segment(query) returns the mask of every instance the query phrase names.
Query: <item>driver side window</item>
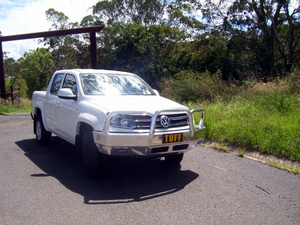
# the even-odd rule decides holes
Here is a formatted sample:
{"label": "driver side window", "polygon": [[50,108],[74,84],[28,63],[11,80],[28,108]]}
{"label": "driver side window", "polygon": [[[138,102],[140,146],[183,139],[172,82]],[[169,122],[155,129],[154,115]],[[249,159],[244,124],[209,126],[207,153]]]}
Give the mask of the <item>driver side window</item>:
{"label": "driver side window", "polygon": [[70,88],[74,95],[77,95],[77,88],[75,76],[70,74],[67,74],[63,83],[63,87],[61,88]]}

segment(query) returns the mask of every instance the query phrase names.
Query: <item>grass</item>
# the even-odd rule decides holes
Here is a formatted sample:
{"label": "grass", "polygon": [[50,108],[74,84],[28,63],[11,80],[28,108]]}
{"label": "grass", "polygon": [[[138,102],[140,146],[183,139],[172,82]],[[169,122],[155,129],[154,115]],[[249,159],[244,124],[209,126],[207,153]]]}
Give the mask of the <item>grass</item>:
{"label": "grass", "polygon": [[269,163],[269,165],[280,169],[289,171],[290,172],[296,174],[300,174],[300,167],[296,165],[290,166],[283,165],[282,163],[277,163],[273,162],[275,163]]}
{"label": "grass", "polygon": [[214,144],[210,145],[210,148],[212,148],[220,152],[224,152],[227,153],[228,151],[227,147],[224,145],[217,143],[212,143]]}
{"label": "grass", "polygon": [[[251,87],[241,91],[240,95],[234,96],[230,101],[218,101],[210,103],[205,103],[201,105],[206,109],[206,138],[213,141],[229,143],[237,145],[244,149],[258,151],[283,158],[300,161],[300,96],[296,93],[290,93],[288,87],[285,82],[277,83],[272,82],[268,84],[257,83]],[[196,107],[192,103],[189,107]]]}
{"label": "grass", "polygon": [[3,115],[11,114],[16,113],[29,113],[31,110],[31,100],[24,98],[20,99],[19,98],[19,102],[13,104],[11,101],[7,100],[0,99],[0,116]]}
{"label": "grass", "polygon": [[245,150],[241,150],[239,151],[238,152],[238,156],[240,157],[244,157],[245,153]]}

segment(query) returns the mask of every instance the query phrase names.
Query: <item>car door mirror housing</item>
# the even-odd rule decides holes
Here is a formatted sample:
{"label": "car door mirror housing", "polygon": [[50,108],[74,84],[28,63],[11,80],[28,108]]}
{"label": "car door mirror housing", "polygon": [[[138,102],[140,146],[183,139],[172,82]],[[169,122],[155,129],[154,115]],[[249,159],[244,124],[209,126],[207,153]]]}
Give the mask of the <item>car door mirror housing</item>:
{"label": "car door mirror housing", "polygon": [[77,100],[77,96],[73,94],[72,90],[68,88],[61,88],[58,92],[58,97],[62,99],[70,99]]}

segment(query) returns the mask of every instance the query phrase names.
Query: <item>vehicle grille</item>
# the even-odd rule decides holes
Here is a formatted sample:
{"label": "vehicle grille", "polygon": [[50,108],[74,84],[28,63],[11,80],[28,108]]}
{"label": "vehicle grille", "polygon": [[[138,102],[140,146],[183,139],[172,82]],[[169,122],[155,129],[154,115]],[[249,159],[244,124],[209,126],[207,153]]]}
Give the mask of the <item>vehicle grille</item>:
{"label": "vehicle grille", "polygon": [[[189,122],[188,117],[186,113],[183,113],[179,114],[165,115],[169,118],[170,122],[170,126],[166,128],[161,125],[160,121],[161,115],[158,116],[156,122],[156,129],[163,129],[176,128],[183,127],[189,125]],[[151,121],[151,116],[136,115],[132,115],[133,120],[134,119],[136,126],[135,130],[137,130],[150,129]]]}

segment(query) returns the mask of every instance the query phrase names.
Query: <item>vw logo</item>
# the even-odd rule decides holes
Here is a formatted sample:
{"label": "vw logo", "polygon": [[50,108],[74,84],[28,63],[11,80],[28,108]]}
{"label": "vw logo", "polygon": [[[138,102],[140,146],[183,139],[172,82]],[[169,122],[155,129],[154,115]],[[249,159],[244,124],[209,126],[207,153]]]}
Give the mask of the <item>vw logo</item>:
{"label": "vw logo", "polygon": [[163,115],[163,116],[160,117],[160,122],[162,126],[166,128],[170,126],[170,121],[168,117]]}

